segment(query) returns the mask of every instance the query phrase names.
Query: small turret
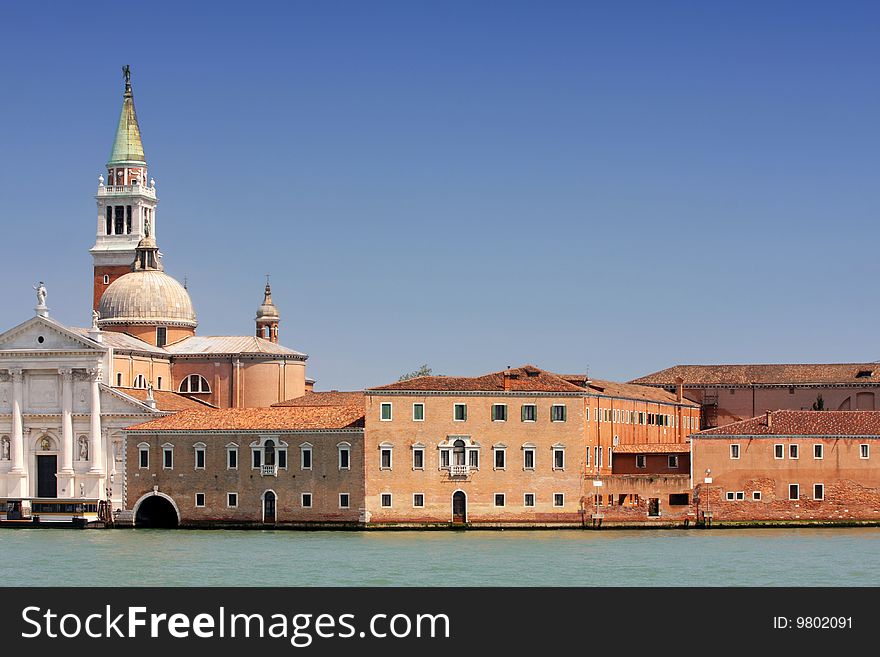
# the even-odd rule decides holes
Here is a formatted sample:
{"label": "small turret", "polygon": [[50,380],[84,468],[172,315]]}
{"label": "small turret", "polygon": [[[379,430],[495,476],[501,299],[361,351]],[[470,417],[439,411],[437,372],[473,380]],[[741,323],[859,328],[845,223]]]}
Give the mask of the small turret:
{"label": "small turret", "polygon": [[256,315],[256,336],[270,341],[274,343],[278,343],[278,330],[280,319],[278,311],[272,300],[268,274],[267,277],[263,302],[258,309]]}

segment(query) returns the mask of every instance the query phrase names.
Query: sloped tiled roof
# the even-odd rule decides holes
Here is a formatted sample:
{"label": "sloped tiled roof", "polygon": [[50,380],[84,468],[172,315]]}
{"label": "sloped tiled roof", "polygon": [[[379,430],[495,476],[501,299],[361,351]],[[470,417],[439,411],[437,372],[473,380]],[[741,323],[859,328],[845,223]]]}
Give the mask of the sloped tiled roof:
{"label": "sloped tiled roof", "polygon": [[[167,351],[127,334],[118,332],[105,330],[102,334],[103,343],[118,351],[136,351],[168,356],[169,355]],[[76,327],[71,327],[70,330],[84,337],[88,338],[89,329]]]}
{"label": "sloped tiled roof", "polygon": [[518,368],[510,369],[475,377],[424,376],[368,389],[368,393],[372,391],[397,390],[404,391],[449,391],[472,392],[505,392],[505,377],[509,377],[509,392],[585,392],[582,388],[566,381],[559,376],[531,365],[526,365]]}
{"label": "sloped tiled roof", "polygon": [[635,399],[651,402],[670,404],[682,404],[692,406],[699,406],[695,402],[685,397],[680,403],[677,399],[676,394],[668,391],[651,386],[622,383],[598,379],[587,379],[586,375],[558,375],[567,381],[583,388],[587,391],[610,397]]}
{"label": "sloped tiled roof", "polygon": [[767,414],[719,427],[712,428],[693,434],[694,438],[721,436],[796,436],[800,435],[819,436],[880,436],[880,411],[811,411],[780,410],[771,412],[769,427]]}
{"label": "sloped tiled roof", "polygon": [[654,443],[652,444],[641,444],[619,445],[613,448],[614,455],[625,454],[669,454],[690,453],[690,445],[683,443]]}
{"label": "sloped tiled roof", "polygon": [[[217,408],[212,405],[193,398],[170,391],[154,390],[153,389],[153,396],[158,409],[164,411],[174,412],[193,409]],[[115,387],[114,389],[137,399],[140,401],[145,402],[147,398],[147,390],[139,388],[129,388]]]}
{"label": "sloped tiled roof", "polygon": [[130,431],[148,432],[169,431],[275,431],[328,430],[363,427],[364,409],[348,406],[330,406],[328,407],[285,407],[185,410],[175,414],[130,427]]}
{"label": "sloped tiled roof", "polygon": [[665,385],[675,385],[677,378],[681,378],[686,386],[730,384],[735,385],[762,384],[782,384],[848,383],[852,384],[867,383],[880,383],[880,363],[850,363],[848,364],[765,364],[743,365],[679,365],[635,379],[630,382],[636,384]]}
{"label": "sloped tiled roof", "polygon": [[272,404],[273,407],[289,407],[293,406],[300,407],[348,406],[354,406],[365,407],[364,391],[360,391],[352,392],[328,391],[326,392],[307,392],[303,395],[299,397]]}
{"label": "sloped tiled roof", "polygon": [[205,355],[228,354],[249,354],[306,358],[305,354],[255,336],[192,336],[166,346],[166,351],[174,355]]}

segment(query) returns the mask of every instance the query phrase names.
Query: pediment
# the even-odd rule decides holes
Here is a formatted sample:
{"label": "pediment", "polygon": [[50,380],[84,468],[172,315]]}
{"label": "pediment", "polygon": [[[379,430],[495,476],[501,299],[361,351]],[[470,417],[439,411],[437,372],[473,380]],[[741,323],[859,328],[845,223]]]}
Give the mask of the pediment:
{"label": "pediment", "polygon": [[89,339],[50,319],[36,316],[0,335],[0,351],[11,350],[44,351],[49,352],[90,350],[102,354],[106,349]]}

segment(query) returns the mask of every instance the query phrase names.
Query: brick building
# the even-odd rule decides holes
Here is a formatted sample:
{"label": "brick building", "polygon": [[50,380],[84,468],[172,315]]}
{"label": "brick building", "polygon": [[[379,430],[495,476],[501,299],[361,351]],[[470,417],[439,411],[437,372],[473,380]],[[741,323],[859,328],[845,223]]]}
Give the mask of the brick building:
{"label": "brick building", "polygon": [[751,418],[767,412],[783,409],[796,410],[810,410],[814,408],[833,410],[880,410],[880,363],[851,363],[847,364],[769,364],[747,365],[679,365],[635,379],[630,383],[658,387],[674,392],[680,384],[686,397],[699,403],[702,407],[703,429]]}
{"label": "brick building", "polygon": [[751,419],[695,433],[691,438],[695,491],[700,514],[711,513],[712,523],[766,521],[818,522],[880,521],[880,469],[876,461],[880,447],[880,411],[795,411],[783,410],[766,413]]}

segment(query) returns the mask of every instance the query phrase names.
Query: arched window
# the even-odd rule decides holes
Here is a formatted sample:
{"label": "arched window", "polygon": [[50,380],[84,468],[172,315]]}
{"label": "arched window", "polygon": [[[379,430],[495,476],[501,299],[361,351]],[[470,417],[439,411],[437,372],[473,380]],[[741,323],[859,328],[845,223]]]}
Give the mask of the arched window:
{"label": "arched window", "polygon": [[146,379],[142,374],[138,374],[135,378],[133,384],[134,388],[146,389],[147,385]]}
{"label": "arched window", "polygon": [[191,374],[182,380],[179,387],[179,392],[184,393],[210,393],[211,391],[208,383],[206,379],[200,375],[196,374]]}
{"label": "arched window", "polygon": [[273,440],[270,439],[265,441],[264,446],[264,465],[275,465],[275,444]]}
{"label": "arched window", "polygon": [[453,443],[453,465],[465,465],[465,444],[463,440],[459,439]]}

